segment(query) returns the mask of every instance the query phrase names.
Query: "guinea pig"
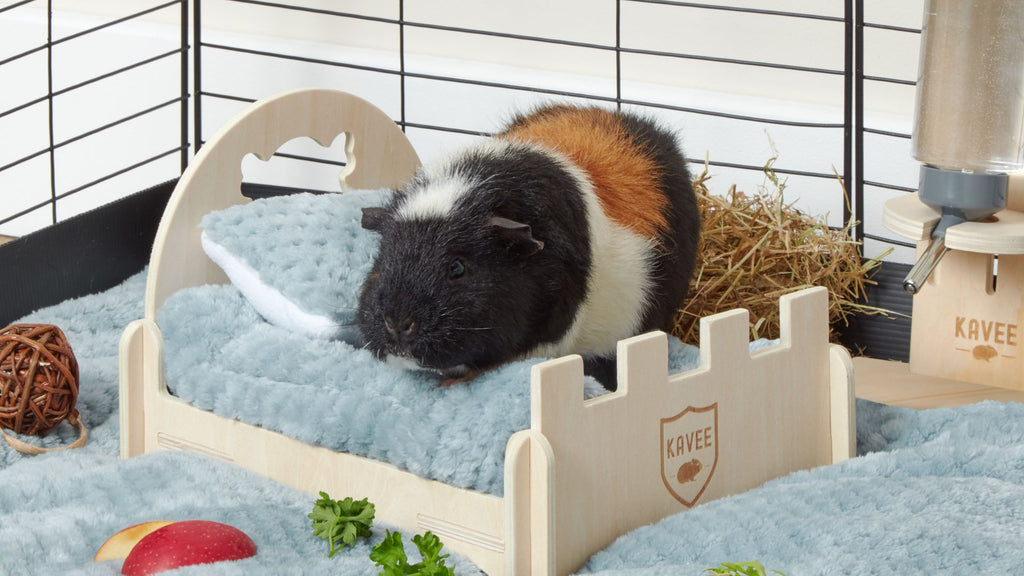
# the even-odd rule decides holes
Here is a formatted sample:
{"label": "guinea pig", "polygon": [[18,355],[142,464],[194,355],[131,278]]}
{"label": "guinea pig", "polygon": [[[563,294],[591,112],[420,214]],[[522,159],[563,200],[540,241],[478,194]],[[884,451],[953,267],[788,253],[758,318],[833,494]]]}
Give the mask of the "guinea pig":
{"label": "guinea pig", "polygon": [[618,341],[649,330],[671,330],[675,312],[686,296],[698,249],[700,220],[690,174],[674,134],[647,117],[593,107],[551,105],[514,117],[507,127],[492,138],[424,167],[382,208],[363,208],[362,227],[380,233],[379,253],[359,295],[358,323],[368,349],[381,359],[400,366],[439,372],[451,382],[468,380],[482,372],[515,359],[579,354],[585,358],[585,371],[611,390],[616,388],[615,352]]}

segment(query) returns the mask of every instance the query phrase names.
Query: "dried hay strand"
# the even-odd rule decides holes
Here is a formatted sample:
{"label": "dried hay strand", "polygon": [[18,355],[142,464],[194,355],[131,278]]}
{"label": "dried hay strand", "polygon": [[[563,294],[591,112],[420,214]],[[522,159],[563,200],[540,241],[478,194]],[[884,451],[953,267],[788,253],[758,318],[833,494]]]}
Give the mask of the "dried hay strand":
{"label": "dried hay strand", "polygon": [[775,188],[750,197],[732,186],[724,197],[710,193],[706,183],[710,179],[707,166],[694,185],[702,218],[702,235],[697,264],[687,299],[678,311],[672,333],[686,343],[699,345],[699,318],[736,308],[749,310],[751,338],[779,338],[779,297],[800,288],[823,285],[829,292],[830,339],[834,342],[838,339],[837,327],[846,325],[852,312],[870,314],[886,312],[863,304],[866,285],[871,284],[870,273],[880,265],[880,258],[862,261],[851,234],[852,222],[839,229],[830,229],[825,222],[801,212],[783,200],[784,180],[780,180],[772,168],[773,157],[764,168],[767,179]]}

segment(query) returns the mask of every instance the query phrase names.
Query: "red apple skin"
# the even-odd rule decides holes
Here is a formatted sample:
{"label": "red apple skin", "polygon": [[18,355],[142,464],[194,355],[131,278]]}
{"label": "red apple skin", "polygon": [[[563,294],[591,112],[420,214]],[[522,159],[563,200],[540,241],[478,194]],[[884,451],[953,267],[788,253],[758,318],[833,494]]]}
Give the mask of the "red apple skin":
{"label": "red apple skin", "polygon": [[204,520],[190,520],[172,523],[147,535],[136,544],[123,563],[121,572],[126,576],[144,576],[184,566],[248,558],[256,554],[258,548],[248,535],[230,525]]}
{"label": "red apple skin", "polygon": [[172,521],[153,521],[133,525],[123,529],[113,535],[99,548],[94,557],[94,561],[100,562],[115,559],[125,559],[130,552],[139,541],[147,535],[160,528],[172,523]]}

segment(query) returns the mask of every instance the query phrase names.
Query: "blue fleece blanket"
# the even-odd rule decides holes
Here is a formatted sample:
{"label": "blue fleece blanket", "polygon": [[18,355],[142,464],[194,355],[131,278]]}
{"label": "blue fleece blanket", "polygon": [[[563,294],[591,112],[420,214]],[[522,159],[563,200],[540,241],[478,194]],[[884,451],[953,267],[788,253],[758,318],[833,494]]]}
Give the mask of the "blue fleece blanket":
{"label": "blue fleece blanket", "polygon": [[[122,561],[92,562],[96,550],[110,535],[127,526],[151,520],[205,519],[228,523],[246,532],[258,546],[258,555],[245,560],[184,568],[164,574],[242,575],[337,574],[375,576],[381,571],[368,559],[371,546],[382,541],[386,525],[375,526],[373,537],[328,559],[326,542],[314,537],[307,515],[311,510],[316,497],[281,485],[225,463],[184,452],[159,452],[124,461],[119,459],[117,347],[124,325],[142,316],[145,276],[141,273],[108,292],[62,303],[19,320],[57,324],[65,332],[80,364],[80,391],[78,406],[90,434],[85,448],[36,456],[22,456],[0,441],[0,576],[55,574],[119,575]],[[41,446],[65,446],[75,439],[77,431],[64,423],[45,438],[18,437]],[[460,574],[472,576],[482,573],[462,557],[452,556]],[[413,534],[404,535],[409,550]]]}
{"label": "blue fleece blanket", "polygon": [[[858,401],[858,457],[842,464],[792,474],[746,493],[708,503],[632,532],[591,558],[580,572],[604,576],[694,574],[725,561],[758,560],[787,574],[1006,574],[1024,565],[1024,405],[984,403],[959,408],[918,411]],[[259,554],[246,560],[183,569],[169,574],[378,574],[367,557],[370,546],[380,541],[384,529],[378,528],[369,542],[328,559],[326,544],[313,536],[306,517],[315,498],[218,461],[187,453],[161,452],[125,461],[118,460],[117,381],[117,342],[124,324],[142,315],[143,276],[139,275],[113,290],[43,309],[24,320],[58,324],[66,332],[82,368],[79,407],[91,437],[83,449],[31,457],[21,456],[0,442],[0,574],[117,574],[121,562],[92,563],[93,553],[108,536],[127,525],[149,520],[201,518],[223,521],[243,529],[257,542]],[[46,439],[22,438],[45,445],[69,444],[76,435],[70,426],[62,425]],[[481,572],[457,557],[459,575],[472,576]]]}
{"label": "blue fleece blanket", "polygon": [[[166,380],[173,394],[193,405],[223,416],[274,430],[307,443],[385,461],[421,476],[455,486],[498,495],[503,493],[505,447],[511,435],[530,426],[530,369],[539,359],[528,359],[508,364],[474,378],[472,385],[440,386],[443,377],[429,372],[404,370],[378,361],[370,352],[345,342],[310,338],[266,322],[233,285],[190,287],[171,296],[157,315],[164,339]],[[673,374],[699,366],[699,350],[670,338],[670,369]],[[591,397],[605,390],[594,380],[587,377],[580,397]],[[768,346],[770,341],[758,341],[756,347]]]}

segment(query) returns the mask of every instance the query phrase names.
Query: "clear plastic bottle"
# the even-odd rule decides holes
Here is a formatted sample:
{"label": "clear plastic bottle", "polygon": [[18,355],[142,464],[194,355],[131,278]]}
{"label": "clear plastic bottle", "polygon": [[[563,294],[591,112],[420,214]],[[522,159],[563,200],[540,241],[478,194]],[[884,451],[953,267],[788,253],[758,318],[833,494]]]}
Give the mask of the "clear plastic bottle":
{"label": "clear plastic bottle", "polygon": [[920,58],[913,146],[914,158],[927,165],[948,170],[990,172],[1010,172],[1024,169],[1024,0],[927,0],[925,6]]}

